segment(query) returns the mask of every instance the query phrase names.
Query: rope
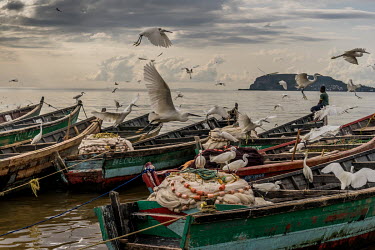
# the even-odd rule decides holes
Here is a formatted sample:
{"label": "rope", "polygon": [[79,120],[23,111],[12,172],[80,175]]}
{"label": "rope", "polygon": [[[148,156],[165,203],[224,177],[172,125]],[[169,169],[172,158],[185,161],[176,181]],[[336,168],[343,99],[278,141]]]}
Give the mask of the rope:
{"label": "rope", "polygon": [[44,101],[43,102],[43,103],[50,107],[55,108],[53,109],[59,110],[59,109],[50,104],[49,104]]}
{"label": "rope", "polygon": [[87,114],[86,113],[83,105],[82,104],[82,109],[84,113],[86,118],[88,118]]}
{"label": "rope", "polygon": [[155,228],[169,223],[174,222],[181,219],[203,212],[204,213],[212,213],[217,211],[215,207],[215,205],[207,205],[204,201],[201,205],[200,210],[196,212],[189,214],[187,214],[181,217],[167,221],[164,222],[153,226],[136,231],[120,236],[107,240],[98,242],[81,248],[76,249],[78,250],[82,250],[85,249],[102,244],[116,240],[126,237]]}
{"label": "rope", "polygon": [[[18,186],[8,189],[4,191],[0,192],[0,196],[4,196],[5,193],[9,192],[22,187],[26,186],[30,184],[31,187],[34,194],[37,196],[36,193],[40,188],[39,184],[39,180],[41,180],[63,171],[70,168],[74,167],[84,162],[89,161],[110,151],[105,151],[101,153],[92,157],[79,162],[73,165],[60,170],[54,172],[42,177],[34,179],[33,178],[30,182],[22,184]],[[36,187],[38,188],[35,188]]]}
{"label": "rope", "polygon": [[86,202],[76,206],[70,209],[56,215],[52,216],[48,218],[32,224],[15,230],[10,231],[6,233],[0,235],[0,237],[1,237],[20,231],[34,226],[45,222],[59,217],[68,213],[79,208],[96,200],[104,196],[109,194],[110,192],[118,189],[123,186],[124,186],[142,175],[142,173],[138,175],[124,183],[105,193],[90,200]]}
{"label": "rope", "polygon": [[205,180],[209,180],[215,178],[217,178],[217,171],[213,170],[205,169],[196,169],[188,168],[179,172],[184,173],[194,173],[198,175],[203,179]]}
{"label": "rope", "polygon": [[366,128],[368,127],[372,120],[373,119],[375,118],[375,114],[373,114],[371,118],[369,120],[366,126],[362,128],[361,128],[360,132],[362,135],[362,131]]}

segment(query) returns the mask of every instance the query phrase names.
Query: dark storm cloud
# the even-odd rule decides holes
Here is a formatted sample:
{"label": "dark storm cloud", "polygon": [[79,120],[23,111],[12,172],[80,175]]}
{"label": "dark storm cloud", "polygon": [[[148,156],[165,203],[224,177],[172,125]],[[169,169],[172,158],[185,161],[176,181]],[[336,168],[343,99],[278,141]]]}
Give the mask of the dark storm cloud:
{"label": "dark storm cloud", "polygon": [[23,5],[25,4],[19,1],[10,1],[2,7],[4,8],[2,9],[10,10],[19,11],[23,9],[25,5]]}
{"label": "dark storm cloud", "polygon": [[[247,9],[243,10],[242,1],[216,0],[207,1],[197,0],[147,0],[143,1],[133,0],[44,0],[31,5],[26,5],[21,8],[30,8],[32,15],[25,16],[21,14],[14,16],[10,14],[2,15],[0,9],[0,22],[8,26],[0,26],[0,30],[16,31],[16,26],[27,31],[18,30],[20,36],[26,34],[32,36],[39,35],[42,44],[46,41],[45,37],[49,36],[71,42],[85,42],[94,41],[89,36],[101,32],[106,33],[114,41],[129,42],[130,35],[136,39],[139,32],[145,27],[164,27],[176,31],[184,31],[176,34],[173,42],[178,43],[182,46],[188,46],[187,38],[194,39],[202,44],[211,45],[234,43],[250,43],[269,42],[284,37],[286,42],[291,40],[308,41],[322,41],[322,39],[299,35],[289,27],[274,22],[308,19],[374,18],[374,13],[366,11],[347,9],[338,10],[330,9],[284,9],[280,12],[270,7],[265,9],[265,13],[260,9]],[[2,8],[16,8],[18,1],[11,1]],[[296,36],[287,38],[290,34]],[[62,12],[56,11],[57,7]],[[266,27],[266,23],[272,23]]]}

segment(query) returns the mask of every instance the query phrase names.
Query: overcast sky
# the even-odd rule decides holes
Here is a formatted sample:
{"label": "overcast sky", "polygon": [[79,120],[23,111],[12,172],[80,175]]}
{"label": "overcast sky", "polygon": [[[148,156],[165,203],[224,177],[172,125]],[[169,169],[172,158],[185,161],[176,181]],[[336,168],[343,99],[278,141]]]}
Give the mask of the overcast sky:
{"label": "overcast sky", "polygon": [[[375,29],[375,0],[347,0],[233,0],[229,1],[219,0],[206,1],[202,0],[153,0],[64,0],[0,0],[0,81],[5,87],[10,79],[17,78],[26,86],[75,87],[97,87],[113,81],[125,82],[130,81],[129,86],[137,86],[136,80],[143,79],[142,72],[144,61],[139,61],[138,57],[154,58],[163,51],[163,56],[158,57],[156,66],[167,82],[176,83],[189,81],[188,76],[180,68],[200,65],[193,75],[192,84],[224,81],[234,88],[247,87],[256,77],[262,75],[258,68],[266,72],[297,73],[305,72],[311,74],[318,72],[345,81],[352,77],[353,82],[375,86],[375,70],[367,65],[375,64],[375,58],[372,54],[359,58],[359,65],[352,65],[341,59],[331,60],[331,56],[357,47],[366,48],[370,53],[375,51],[374,39]],[[160,27],[173,31],[169,36],[173,44],[171,48],[161,48],[151,45],[146,38],[139,47],[132,46],[141,31],[150,27]]]}

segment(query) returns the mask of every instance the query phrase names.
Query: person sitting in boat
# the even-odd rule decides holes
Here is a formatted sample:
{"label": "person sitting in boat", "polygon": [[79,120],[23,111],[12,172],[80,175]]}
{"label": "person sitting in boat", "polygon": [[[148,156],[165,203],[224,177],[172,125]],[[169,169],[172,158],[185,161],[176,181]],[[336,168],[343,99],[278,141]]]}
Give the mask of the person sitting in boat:
{"label": "person sitting in boat", "polygon": [[325,106],[329,105],[329,98],[327,92],[326,94],[326,89],[324,85],[320,88],[321,95],[320,93],[320,99],[317,105],[312,107],[311,110],[311,112],[315,112],[320,110]]}
{"label": "person sitting in boat", "polygon": [[229,117],[229,119],[233,119],[235,120],[237,119],[238,111],[238,103],[235,103],[235,106],[232,110],[228,111]]}

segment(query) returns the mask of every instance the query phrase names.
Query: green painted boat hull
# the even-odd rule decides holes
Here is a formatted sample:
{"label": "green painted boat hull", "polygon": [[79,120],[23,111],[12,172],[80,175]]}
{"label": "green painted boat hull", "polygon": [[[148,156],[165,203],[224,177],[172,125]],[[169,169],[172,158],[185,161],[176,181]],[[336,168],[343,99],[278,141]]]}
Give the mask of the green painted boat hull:
{"label": "green painted boat hull", "polygon": [[[40,133],[40,125],[33,125],[31,126],[13,130],[0,132],[0,146],[4,146],[15,143],[29,140],[33,138]],[[44,124],[42,130],[43,134],[51,133],[52,132],[66,127],[70,124],[76,123],[79,114],[79,110],[80,106],[75,109],[67,110],[66,117],[59,119],[55,121]],[[71,117],[69,122],[69,114],[72,113]]]}
{"label": "green painted boat hull", "polygon": [[76,165],[69,170],[65,175],[71,187],[79,186],[87,190],[96,190],[107,189],[111,187],[116,186],[138,174],[142,173],[144,166],[147,162],[155,163],[156,170],[169,169],[181,165],[195,157],[195,142],[191,143],[187,143],[180,146],[175,146],[170,149],[167,148],[151,150],[138,150],[121,153],[108,154],[106,157],[95,159],[83,162],[84,158],[83,155],[78,156],[80,160],[68,160],[64,163],[69,167]]}
{"label": "green painted boat hull", "polygon": [[[235,205],[226,210],[224,205],[218,205],[217,209],[219,212],[212,214],[192,215],[173,223],[156,227],[139,234],[161,237],[166,240],[171,239],[177,240],[181,249],[218,249],[223,247],[233,249],[280,249],[319,248],[329,248],[343,246],[349,247],[353,244],[375,242],[375,198],[364,195],[359,199],[353,196],[343,197],[329,206],[330,201],[322,202],[320,206],[311,208],[307,206],[303,207],[301,203],[292,204],[268,209],[260,207],[251,209]],[[177,214],[163,208],[155,202],[149,201],[139,201],[135,203],[138,208],[138,216],[132,217],[132,222],[137,230],[144,229],[172,219],[171,215],[177,216],[182,214]],[[108,221],[103,216],[103,211],[111,206],[94,208],[99,220],[104,241],[113,237],[113,232],[108,234]],[[189,214],[198,210],[190,210],[183,213]]]}

